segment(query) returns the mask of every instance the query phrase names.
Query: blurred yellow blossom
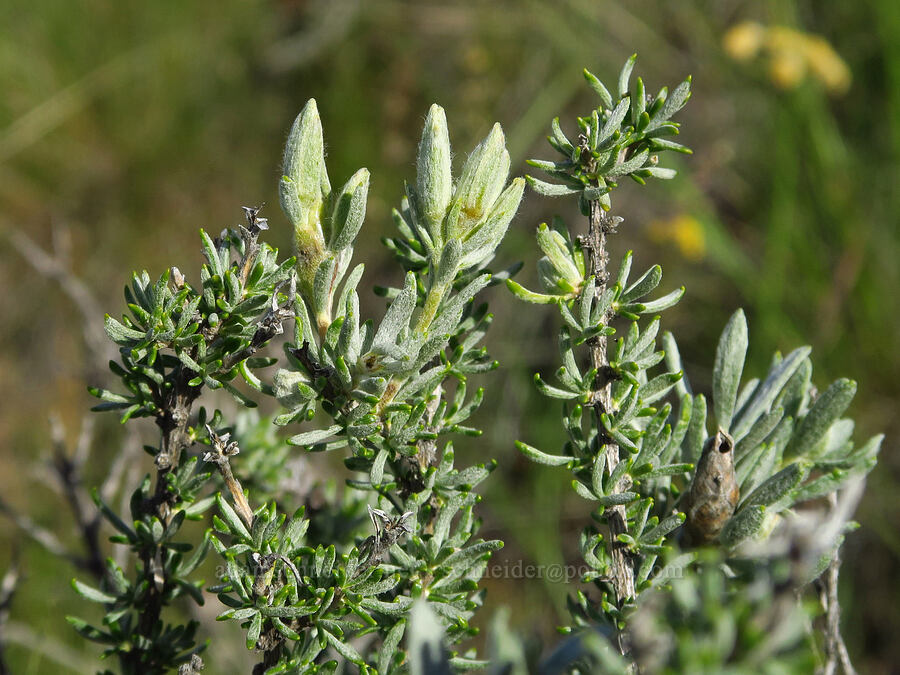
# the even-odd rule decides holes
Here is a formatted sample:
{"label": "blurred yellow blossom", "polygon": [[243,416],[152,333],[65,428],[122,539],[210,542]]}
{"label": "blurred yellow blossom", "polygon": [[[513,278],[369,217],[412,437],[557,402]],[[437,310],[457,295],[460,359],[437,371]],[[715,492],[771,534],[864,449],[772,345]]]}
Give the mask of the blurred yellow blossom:
{"label": "blurred yellow blossom", "polygon": [[653,221],[649,224],[648,233],[651,240],[657,243],[663,243],[674,242],[683,256],[688,260],[695,261],[702,259],[706,252],[706,243],[702,224],[694,217],[687,214],[680,214],[670,219]]}
{"label": "blurred yellow blossom", "polygon": [[837,93],[844,93],[849,89],[852,79],[851,72],[848,66],[827,41],[817,36],[810,36],[806,44],[808,66],[815,76],[819,78],[828,90]]}
{"label": "blurred yellow blossom", "polygon": [[730,29],[723,38],[723,45],[726,52],[734,59],[740,61],[746,61],[756,56],[763,45],[766,34],[766,28],[756,22],[747,21],[737,25]]}
{"label": "blurred yellow blossom", "polygon": [[734,60],[747,61],[762,53],[767,61],[769,76],[774,84],[784,90],[798,86],[809,75],[820,82],[829,93],[840,94],[847,92],[851,82],[851,72],[846,63],[824,38],[783,26],[764,26],[756,22],[741,22],[728,30],[723,38],[723,48]]}

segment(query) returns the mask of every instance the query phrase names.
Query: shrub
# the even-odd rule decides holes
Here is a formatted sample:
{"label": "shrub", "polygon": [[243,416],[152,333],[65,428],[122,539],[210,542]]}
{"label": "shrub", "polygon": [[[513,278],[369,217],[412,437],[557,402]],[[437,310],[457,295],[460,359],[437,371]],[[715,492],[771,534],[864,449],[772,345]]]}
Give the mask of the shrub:
{"label": "shrub", "polygon": [[[118,411],[124,424],[151,417],[160,429],[159,444],[147,447],[155,468],[135,488],[126,513],[119,513],[95,490],[94,500],[130,561],[98,563],[95,585],[73,581],[76,591],[105,610],[99,626],[70,617],[78,633],[103,645],[124,673],[194,672],[201,668],[207,628],[171,609],[174,604],[219,602],[219,620],[239,622],[259,662],[253,672],[447,672],[489,667],[498,672],[740,672],[851,668],[840,637],[836,587],[840,544],[865,475],[874,465],[881,437],[854,446],[852,421],[843,417],[857,384],[842,379],[817,392],[807,347],[776,357],[761,378],[743,377],[749,327],[741,310],[735,312],[721,336],[713,365],[711,402],[691,389],[671,333],[660,334],[660,312],[677,304],[685,288],[655,297],[663,273],[657,264],[632,280],[630,252],[613,271],[606,245],[623,221],[613,213],[611,196],[620,179],[672,178],[675,172],[658,164],[665,152],[684,152],[674,117],[690,98],[690,79],[649,97],[640,78],[631,84],[632,56],[612,91],[585,70],[600,105],[577,122],[577,137],[569,139],[556,119],[549,140],[557,158],[530,162],[553,180],[526,179],[539,194],[577,200],[587,225],[579,235],[560,220],[537,228],[539,291],[528,290],[511,279],[518,267],[491,272],[491,262],[519,206],[526,180],[509,178],[510,160],[499,124],[469,155],[454,181],[445,112],[432,105],[420,141],[416,178],[392,216],[398,232],[386,242],[406,274],[396,288],[375,288],[389,303],[379,322],[361,316],[358,289],[364,288],[364,265],[352,266],[353,244],[364,220],[370,175],[362,168],[334,191],[325,163],[321,122],[312,99],[296,119],[285,149],[280,203],[294,232],[294,256],[286,258],[261,239],[269,225],[258,208],[243,207],[247,223],[214,236],[200,231],[206,264],[193,276],[172,268],[157,279],[136,273],[125,291],[127,314],[104,325],[120,356],[109,366],[121,382],[115,389],[92,389],[101,410]],[[519,299],[558,311],[560,366],[552,377],[534,376],[539,393],[560,401],[564,440],[554,452],[516,443],[532,461],[570,471],[573,490],[591,504],[579,547],[589,570],[571,590],[569,635],[536,666],[503,622],[496,622],[487,661],[466,643],[484,594],[479,584],[491,555],[503,542],[480,539],[476,487],[496,468],[496,462],[456,468],[452,436],[479,436],[466,422],[485,397],[469,383],[497,367],[483,346],[492,318],[478,293],[502,281]],[[342,452],[348,475],[344,492],[326,492],[313,514],[282,480],[293,452]],[[280,411],[270,418],[254,412],[259,397],[276,399]],[[233,413],[212,391],[226,390],[245,411]],[[217,579],[209,587],[198,574],[215,566]],[[822,602],[807,602],[813,579]],[[281,358],[266,350],[273,342],[284,347]],[[545,308],[522,309],[543,321]],[[208,527],[199,535],[190,520]]]}

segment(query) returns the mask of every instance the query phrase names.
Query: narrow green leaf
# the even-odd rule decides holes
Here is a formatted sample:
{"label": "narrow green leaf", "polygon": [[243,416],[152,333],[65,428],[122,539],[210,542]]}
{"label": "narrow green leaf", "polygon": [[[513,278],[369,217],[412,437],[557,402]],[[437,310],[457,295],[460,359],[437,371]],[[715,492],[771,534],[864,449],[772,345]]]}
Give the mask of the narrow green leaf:
{"label": "narrow green leaf", "polygon": [[577,480],[572,480],[571,484],[577,494],[584,499],[591,501],[597,501],[598,497],[588,486]]}
{"label": "narrow green leaf", "polygon": [[414,272],[410,271],[407,274],[403,288],[400,293],[393,301],[387,311],[375,335],[373,343],[373,351],[386,352],[394,345],[400,332],[408,328],[410,319],[415,308],[417,295],[416,286],[416,277]]}
{"label": "narrow green leaf", "polygon": [[516,441],[515,446],[520,452],[533,461],[537,463],[552,466],[564,466],[575,458],[564,456],[547,454],[531,446],[520,441]]}
{"label": "narrow green leaf", "polygon": [[104,325],[107,336],[114,342],[122,346],[131,346],[137,341],[142,341],[146,336],[145,332],[132,329],[125,326],[110,316],[106,314]]}
{"label": "narrow green leaf", "polygon": [[806,475],[806,468],[799,463],[792,463],[765,481],[748,496],[742,509],[754,506],[770,506],[779,500],[798,485]]}
{"label": "narrow green leaf", "polygon": [[603,108],[607,109],[611,109],[613,105],[612,97],[609,91],[598,78],[585,68],[583,74],[588,84],[591,88],[600,98]]}
{"label": "narrow green leaf", "polygon": [[742,309],[738,309],[731,317],[720,338],[716,351],[712,385],[714,414],[718,426],[726,432],[729,432],[748,345],[747,323]]}
{"label": "narrow green leaf", "polygon": [[857,387],[856,382],[848,379],[839,379],[830,385],[815,401],[808,413],[800,420],[797,428],[786,451],[787,456],[793,457],[804,456],[811,452],[819,441],[823,438],[830,427],[846,410],[855,395]]}
{"label": "narrow green leaf", "polygon": [[625,254],[620,265],[616,281],[616,285],[621,289],[625,288],[631,270],[633,259],[633,252],[629,249]]}
{"label": "narrow green leaf", "polygon": [[542,223],[536,230],[536,239],[540,248],[550,261],[554,269],[564,278],[575,284],[580,283],[583,279],[580,271],[567,244],[566,239],[562,234],[548,227],[546,223]]}
{"label": "narrow green leaf", "polygon": [[701,394],[694,397],[691,412],[691,418],[683,443],[683,452],[682,456],[685,461],[695,464],[700,458],[707,435],[706,421],[707,413],[707,407],[705,397]]}
{"label": "narrow green leaf", "polygon": [[598,141],[600,145],[612,138],[614,134],[618,131],[628,112],[630,105],[630,98],[623,98],[616,106],[610,114],[599,134]]}
{"label": "narrow green leaf", "polygon": [[209,264],[212,275],[221,279],[224,277],[224,269],[220,258],[218,252],[212,239],[206,231],[202,229],[200,231],[204,254]]}
{"label": "narrow green leaf", "polygon": [[735,450],[735,461],[739,461],[746,455],[753,450],[768,437],[771,432],[777,427],[784,415],[784,409],[779,407],[762,417],[736,445]]}
{"label": "narrow green leaf", "polygon": [[767,413],[781,390],[811,352],[809,347],[805,346],[796,349],[783,359],[771,369],[765,381],[757,387],[748,403],[738,414],[733,421],[731,435],[736,443],[747,434],[752,426],[763,414]]}
{"label": "narrow green leaf", "polygon": [[339,654],[349,661],[359,665],[364,665],[365,661],[358,651],[351,645],[341,640],[324,628],[320,627],[319,629],[326,640]]}
{"label": "narrow green leaf", "polygon": [[639,174],[660,179],[667,180],[673,179],[677,174],[676,170],[669,168],[656,166],[654,167],[646,167],[640,170]]}
{"label": "narrow green leaf", "polygon": [[387,634],[379,651],[377,665],[379,673],[388,673],[391,665],[394,661],[394,656],[397,652],[397,648],[403,636],[406,625],[406,619],[400,619],[394,625]]}
{"label": "narrow green leaf", "polygon": [[646,481],[666,476],[670,476],[682,474],[692,470],[695,465],[690,463],[680,463],[674,464],[664,465],[654,468],[639,477],[639,481]]}
{"label": "narrow green leaf", "polygon": [[261,632],[262,624],[262,615],[259,613],[254,613],[246,638],[246,646],[248,650],[253,650],[255,648]]}
{"label": "narrow green leaf", "polygon": [[503,548],[504,542],[497,540],[492,540],[488,541],[483,541],[466,547],[450,555],[442,562],[442,566],[446,566],[452,568],[464,568],[472,565],[482,559],[486,559],[493,552]]}
{"label": "narrow green leaf", "polygon": [[626,505],[641,498],[640,494],[630,491],[608,494],[597,498],[599,505],[606,507],[622,505]]}
{"label": "narrow green leaf", "polygon": [[681,380],[682,373],[664,373],[650,380],[639,388],[639,397],[643,406],[649,405],[657,401],[663,397]]}
{"label": "narrow green leaf", "polygon": [[637,311],[642,314],[654,314],[670,308],[679,302],[685,292],[685,287],[683,286],[655,300],[648,301],[641,303],[642,307]]}
{"label": "narrow green leaf", "polygon": [[287,442],[292,445],[305,446],[314,445],[338,434],[343,428],[339,425],[334,425],[326,429],[319,429],[301,433],[291,437]]}
{"label": "narrow green leaf", "polygon": [[663,538],[683,524],[686,518],[686,514],[682,513],[677,513],[664,519],[655,527],[641,535],[639,539],[639,543],[652,544]]}
{"label": "narrow green leaf", "polygon": [[508,278],[505,282],[508,289],[519,299],[534,304],[553,304],[559,302],[565,296],[543,294],[531,291],[526,289],[516,282]]}
{"label": "narrow green leaf", "polygon": [[373,486],[377,486],[381,484],[383,477],[385,463],[388,457],[388,451],[385,449],[381,449],[373,462],[370,472],[370,481]]}
{"label": "narrow green leaf", "polygon": [[216,495],[216,501],[221,515],[224,521],[228,526],[232,534],[239,536],[247,543],[252,542],[252,537],[250,533],[243,522],[229,503],[222,497],[221,493]]}
{"label": "narrow green leaf", "polygon": [[72,579],[71,584],[74,590],[82,597],[92,602],[107,604],[111,604],[115,602],[117,598],[100,590],[81,582],[76,579]]}
{"label": "narrow green leaf", "polygon": [[662,270],[659,265],[655,265],[650,268],[636,281],[625,290],[619,298],[619,302],[623,304],[629,303],[640,299],[656,288],[662,278]]}
{"label": "narrow green leaf", "polygon": [[626,62],[620,73],[618,81],[618,94],[620,99],[627,96],[629,92],[629,85],[631,73],[632,73],[637,56],[637,54],[633,54]]}
{"label": "narrow green leaf", "polygon": [[792,501],[796,504],[811,500],[816,499],[836,491],[842,487],[853,474],[851,470],[834,469],[828,473],[812,480],[803,486],[795,487],[792,497]]}
{"label": "narrow green leaf", "polygon": [[413,599],[407,596],[399,595],[393,600],[388,602],[369,597],[365,598],[360,602],[360,606],[372,612],[392,617],[400,617],[405,615],[413,603]]}
{"label": "narrow green leaf", "polygon": [[613,167],[606,175],[610,177],[621,176],[630,174],[635,171],[639,170],[643,166],[649,155],[649,151],[644,149],[629,159]]}
{"label": "narrow green leaf", "polygon": [[691,79],[689,76],[686,80],[679,84],[671,94],[667,98],[660,112],[654,118],[651,127],[652,128],[668,120],[678,112],[686,103],[691,95],[690,87],[691,83]]}
{"label": "narrow green leaf", "polygon": [[756,535],[761,529],[765,519],[766,507],[761,505],[755,505],[742,510],[726,524],[720,536],[720,540],[723,545],[730,548],[735,546],[747,539]]}
{"label": "narrow green leaf", "polygon": [[80,618],[72,616],[65,616],[66,621],[85,639],[103,644],[116,644],[120,639],[93,626],[92,626]]}
{"label": "narrow green leaf", "polygon": [[567,137],[566,137],[559,124],[559,118],[557,117],[551,121],[551,130],[553,138],[559,147],[565,154],[570,155],[575,151],[575,147]]}
{"label": "narrow green leaf", "polygon": [[566,399],[572,399],[577,398],[582,395],[581,392],[574,392],[565,390],[546,384],[541,378],[539,374],[535,374],[534,379],[535,384],[539,391],[546,396],[551,398]]}
{"label": "narrow green leaf", "polygon": [[131,540],[135,538],[135,533],[132,528],[127,525],[102,499],[97,488],[93,488],[91,492],[91,497],[98,508],[107,520],[118,530]]}
{"label": "narrow green leaf", "polygon": [[668,370],[673,373],[682,373],[682,376],[675,385],[679,400],[687,394],[691,394],[691,389],[686,375],[684,375],[684,369],[677,344],[673,335],[669,330],[663,333],[661,342],[665,355],[665,361]]}
{"label": "narrow green leaf", "polygon": [[336,201],[332,218],[332,227],[330,249],[334,251],[341,251],[353,243],[362,226],[365,216],[370,176],[367,169],[363,168],[354,173],[341,190]]}

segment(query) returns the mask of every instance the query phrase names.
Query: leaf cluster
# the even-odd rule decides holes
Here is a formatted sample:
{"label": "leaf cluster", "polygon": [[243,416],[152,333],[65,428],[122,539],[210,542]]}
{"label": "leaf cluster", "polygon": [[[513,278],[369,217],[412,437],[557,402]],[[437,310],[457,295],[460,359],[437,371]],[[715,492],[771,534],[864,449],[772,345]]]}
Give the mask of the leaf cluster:
{"label": "leaf cluster", "polygon": [[670,139],[679,133],[679,124],[671,119],[686,103],[691,95],[689,77],[670,93],[664,86],[655,97],[648,95],[642,79],[638,77],[632,89],[631,76],[637,55],[632,55],[621,70],[614,96],[597,77],[585,69],[584,76],[588,84],[600,99],[600,105],[587,116],[577,118],[578,136],[574,142],[565,135],[557,117],[552,121],[552,133],[547,140],[563,159],[554,161],[530,159],[529,163],[559,182],[548,182],[529,176],[528,183],[537,193],[548,196],[577,196],[583,213],[588,215],[590,201],[599,201],[604,211],[611,208],[610,191],[617,186],[620,177],[628,176],[642,185],[647,178],[671,179],[676,175],[674,170],[658,166],[658,155],[666,150],[690,154],[690,149]]}
{"label": "leaf cluster", "polygon": [[109,367],[121,380],[125,393],[90,387],[91,393],[104,401],[93,410],[121,410],[123,423],[132,417],[161,417],[167,413],[170,399],[178,393],[196,394],[200,387],[225,389],[247,407],[256,405],[230,383],[239,375],[253,388],[263,392],[263,385],[253,370],[272,364],[270,359],[251,358],[261,347],[282,331],[281,323],[287,317],[283,304],[293,300],[280,292],[292,277],[293,258],[278,262],[278,250],[256,241],[263,220],[254,215],[240,231],[226,230],[214,239],[201,229],[202,250],[207,263],[201,267],[198,286],[192,286],[176,267],[168,270],[152,283],[147,271],[133,276],[131,285],[125,288],[125,298],[129,313],[118,320],[107,315],[105,325],[108,337],[119,346],[121,363],[111,362]]}

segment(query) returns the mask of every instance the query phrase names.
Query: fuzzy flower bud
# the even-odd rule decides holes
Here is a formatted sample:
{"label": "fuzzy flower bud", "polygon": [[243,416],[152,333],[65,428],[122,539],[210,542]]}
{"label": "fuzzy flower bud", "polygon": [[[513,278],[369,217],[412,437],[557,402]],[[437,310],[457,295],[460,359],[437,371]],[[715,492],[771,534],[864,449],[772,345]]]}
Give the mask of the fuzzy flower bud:
{"label": "fuzzy flower bud", "polygon": [[448,130],[444,109],[434,103],[428,113],[419,146],[417,161],[417,177],[416,190],[418,197],[418,210],[435,244],[440,245],[441,226],[452,195],[451,154]]}
{"label": "fuzzy flower bud", "polygon": [[282,177],[279,190],[281,206],[293,225],[299,277],[305,288],[311,287],[317,266],[324,256],[325,246],[322,224],[322,212],[324,203],[330,193],[330,186],[325,165],[322,128],[315,100],[311,98],[293,124],[285,147]]}

